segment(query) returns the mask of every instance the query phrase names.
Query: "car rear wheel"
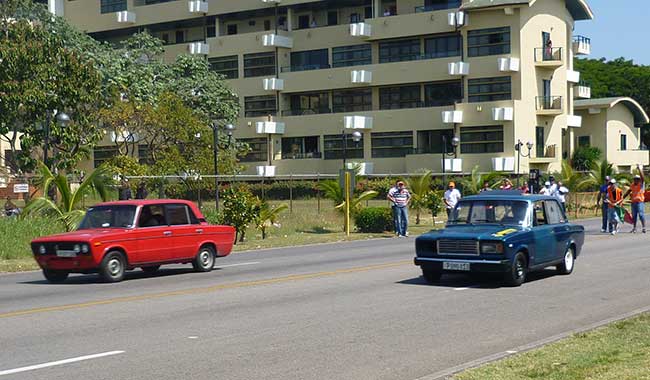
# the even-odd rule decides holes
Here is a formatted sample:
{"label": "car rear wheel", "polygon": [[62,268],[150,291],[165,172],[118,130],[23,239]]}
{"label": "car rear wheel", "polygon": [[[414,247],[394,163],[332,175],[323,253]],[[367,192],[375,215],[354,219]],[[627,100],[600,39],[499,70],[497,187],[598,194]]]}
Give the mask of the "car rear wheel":
{"label": "car rear wheel", "polygon": [[214,251],[211,247],[205,246],[200,248],[192,263],[195,270],[199,272],[207,272],[211,271],[214,265],[215,261],[215,255]]}
{"label": "car rear wheel", "polygon": [[565,253],[563,262],[559,264],[556,268],[559,274],[566,275],[571,274],[574,268],[575,260],[575,255],[574,251],[572,247],[568,247]]}
{"label": "car rear wheel", "polygon": [[141,267],[142,271],[148,274],[153,274],[155,273],[159,270],[160,266],[161,265],[157,265],[153,266]]}
{"label": "car rear wheel", "polygon": [[70,272],[54,270],[43,269],[43,274],[46,279],[51,283],[61,283],[65,281],[68,277]]}
{"label": "car rear wheel", "polygon": [[527,274],[527,261],[526,257],[523,252],[518,252],[513,259],[510,270],[505,274],[505,282],[507,286],[517,287],[521,285],[525,282]]}
{"label": "car rear wheel", "polygon": [[115,251],[107,253],[102,262],[100,266],[99,273],[102,279],[107,282],[119,282],[123,280],[125,274],[126,268],[126,260],[124,256],[121,252]]}
{"label": "car rear wheel", "polygon": [[440,280],[443,272],[439,271],[430,269],[422,269],[423,276],[427,283],[432,284],[438,283]]}

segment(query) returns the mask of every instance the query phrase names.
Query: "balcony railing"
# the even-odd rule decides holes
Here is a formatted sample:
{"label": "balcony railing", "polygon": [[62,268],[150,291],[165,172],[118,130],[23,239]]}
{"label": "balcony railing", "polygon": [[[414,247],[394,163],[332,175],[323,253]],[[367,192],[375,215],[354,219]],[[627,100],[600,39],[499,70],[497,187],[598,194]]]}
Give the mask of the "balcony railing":
{"label": "balcony railing", "polygon": [[332,113],[332,109],[328,107],[319,107],[317,108],[294,109],[286,110],[282,110],[282,116],[301,116],[308,115],[323,114]]}
{"label": "balcony railing", "polygon": [[560,47],[555,48],[549,47],[545,47],[543,48],[535,48],[535,62],[545,62],[562,61],[562,48]]}
{"label": "balcony railing", "polygon": [[461,4],[461,0],[449,0],[443,2],[426,6],[419,6],[415,7],[415,13],[420,13],[434,11],[459,8]]}
{"label": "balcony railing", "polygon": [[292,66],[283,67],[281,68],[281,72],[292,72],[305,71],[316,70],[327,69],[331,68],[331,64],[314,64],[314,65]]}
{"label": "balcony railing", "polygon": [[556,146],[554,143],[553,145],[543,146],[537,146],[536,149],[536,158],[540,159],[551,158],[556,158],[557,156],[557,151]]}
{"label": "balcony railing", "polygon": [[551,110],[562,111],[562,96],[537,96],[536,99],[536,109],[539,111]]}
{"label": "balcony railing", "polygon": [[583,43],[589,45],[591,44],[591,39],[580,35],[574,35],[573,40],[574,43]]}
{"label": "balcony railing", "polygon": [[322,153],[320,152],[301,152],[297,153],[283,153],[282,155],[282,159],[318,159],[322,158]]}

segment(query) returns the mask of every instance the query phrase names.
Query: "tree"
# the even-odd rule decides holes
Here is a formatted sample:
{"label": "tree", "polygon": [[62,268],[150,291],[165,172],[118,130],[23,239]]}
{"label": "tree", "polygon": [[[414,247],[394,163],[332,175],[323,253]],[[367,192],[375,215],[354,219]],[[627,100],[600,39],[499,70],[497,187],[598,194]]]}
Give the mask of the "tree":
{"label": "tree", "polygon": [[473,168],[469,177],[464,177],[461,181],[463,191],[464,195],[471,195],[478,194],[481,190],[485,181],[492,181],[497,178],[501,176],[499,173],[495,172],[484,174],[479,171],[479,167],[478,165]]}
{"label": "tree", "polygon": [[252,194],[246,187],[242,186],[237,188],[228,188],[222,192],[223,210],[222,219],[224,223],[231,225],[236,229],[235,244],[239,239],[239,242],[244,242],[246,230],[250,224],[259,218],[260,210],[260,200]]}
{"label": "tree", "polygon": [[26,205],[23,215],[26,216],[37,215],[54,217],[63,223],[67,231],[71,231],[75,229],[85,214],[85,209],[81,206],[85,195],[94,194],[99,195],[103,202],[107,200],[108,186],[112,180],[107,174],[103,167],[98,168],[85,178],[81,184],[73,191],[67,176],[60,174],[53,174],[46,165],[41,162],[39,166],[40,172],[39,185],[43,194],[47,194],[51,186],[54,186],[60,195],[60,200],[57,204],[46,196],[38,197]]}
{"label": "tree", "polygon": [[[324,197],[333,201],[336,210],[342,213],[345,212],[346,206],[345,194],[338,182],[339,181],[331,180],[319,182],[318,188],[323,192]],[[363,206],[363,202],[375,198],[378,194],[378,192],[373,190],[368,190],[360,194],[351,194],[350,203],[350,209],[351,217],[355,215]],[[342,229],[345,230],[345,223]]]}
{"label": "tree", "polygon": [[267,234],[267,229],[272,226],[277,225],[278,218],[280,214],[288,209],[288,207],[285,203],[277,206],[271,206],[268,202],[264,201],[260,205],[260,209],[258,218],[256,220],[256,225],[257,229],[261,231],[262,235],[262,239],[265,239]]}
{"label": "tree", "polygon": [[408,181],[408,188],[410,189],[411,195],[410,208],[416,212],[416,224],[420,225],[420,214],[422,210],[426,208],[429,193],[431,192],[432,178],[432,171],[426,171],[418,176],[411,177]]}
{"label": "tree", "polygon": [[599,160],[602,154],[601,150],[596,147],[588,147],[578,147],[573,153],[571,160],[571,164],[573,168],[579,171],[586,171],[591,169],[594,164]]}

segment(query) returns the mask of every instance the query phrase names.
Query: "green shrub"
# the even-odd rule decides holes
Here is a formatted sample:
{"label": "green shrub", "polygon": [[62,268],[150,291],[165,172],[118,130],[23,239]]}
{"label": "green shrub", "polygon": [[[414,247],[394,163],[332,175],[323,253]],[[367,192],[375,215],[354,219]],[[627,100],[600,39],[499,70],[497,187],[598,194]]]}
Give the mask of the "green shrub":
{"label": "green shrub", "polygon": [[381,207],[369,207],[361,210],[355,215],[355,223],[359,231],[369,233],[369,232],[377,233],[393,230],[393,217],[391,208]]}
{"label": "green shrub", "polygon": [[582,171],[586,171],[590,170],[593,166],[595,162],[599,160],[602,154],[601,150],[596,147],[590,147],[578,147],[574,152],[572,156],[571,161],[572,166],[575,170]]}
{"label": "green shrub", "polygon": [[250,224],[254,222],[259,217],[260,209],[260,200],[256,197],[244,186],[239,186],[236,188],[229,188],[224,191],[222,196],[223,204],[222,217],[223,223],[233,226],[236,230],[236,241],[238,236],[240,242],[244,242],[246,230]]}

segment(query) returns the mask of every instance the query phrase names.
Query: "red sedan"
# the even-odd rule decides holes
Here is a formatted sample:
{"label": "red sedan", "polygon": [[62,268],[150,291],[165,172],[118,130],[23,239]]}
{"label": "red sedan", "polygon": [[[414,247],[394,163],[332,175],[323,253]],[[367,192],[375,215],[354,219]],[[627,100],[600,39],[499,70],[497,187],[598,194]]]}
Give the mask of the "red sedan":
{"label": "red sedan", "polygon": [[194,203],[182,200],[138,200],[103,203],[89,209],[77,231],[44,237],[33,240],[31,244],[32,251],[47,280],[54,283],[65,281],[70,273],[98,273],[106,282],[117,282],[123,279],[126,271],[138,267],[149,274],[157,271],[162,264],[191,263],[196,271],[207,272],[212,270],[216,258],[230,255],[235,237],[235,230],[232,226],[209,225],[200,211]]}

